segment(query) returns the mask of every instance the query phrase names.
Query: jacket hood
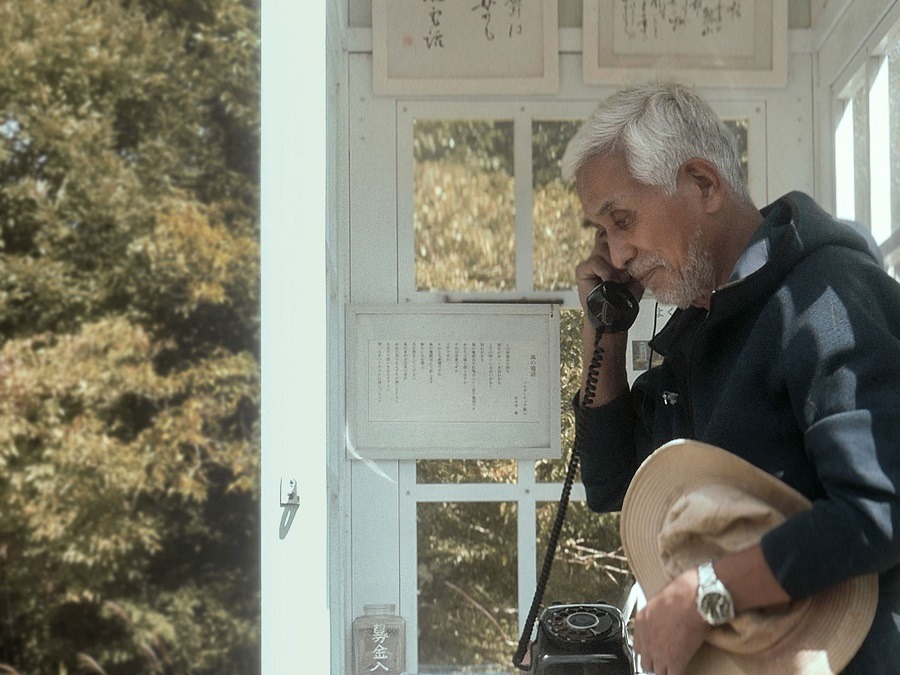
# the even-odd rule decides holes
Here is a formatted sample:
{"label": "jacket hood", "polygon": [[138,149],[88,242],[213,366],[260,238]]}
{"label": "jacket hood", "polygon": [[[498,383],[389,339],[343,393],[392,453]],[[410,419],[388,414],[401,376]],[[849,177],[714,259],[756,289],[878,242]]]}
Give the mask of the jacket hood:
{"label": "jacket hood", "polygon": [[825,247],[837,246],[861,253],[875,261],[866,239],[848,224],[836,220],[820,208],[810,196],[800,192],[791,192],[761,210],[764,220],[754,234],[738,261],[728,282],[714,292],[711,304],[710,320],[723,319],[739,311],[749,303],[772,294],[800,261]]}
{"label": "jacket hood", "polygon": [[[707,318],[710,323],[721,321],[745,310],[751,303],[770,296],[781,286],[784,279],[800,261],[825,247],[835,246],[844,248],[856,255],[863,254],[880,267],[873,255],[865,238],[848,224],[835,220],[818,206],[810,196],[800,192],[791,192],[761,210],[764,218],[739,259],[728,282],[714,292]],[[673,340],[706,311],[694,306],[676,310],[671,319],[650,342],[651,349],[665,356],[669,354]]]}

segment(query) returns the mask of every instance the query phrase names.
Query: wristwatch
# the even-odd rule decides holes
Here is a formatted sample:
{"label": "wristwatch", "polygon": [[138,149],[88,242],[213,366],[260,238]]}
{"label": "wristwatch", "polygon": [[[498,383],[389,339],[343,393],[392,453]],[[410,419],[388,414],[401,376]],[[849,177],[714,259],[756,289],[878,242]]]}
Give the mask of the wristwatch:
{"label": "wristwatch", "polygon": [[716,575],[711,560],[698,566],[698,575],[697,608],[702,618],[709,624],[713,626],[719,626],[732,620],[735,614],[733,600],[731,594]]}

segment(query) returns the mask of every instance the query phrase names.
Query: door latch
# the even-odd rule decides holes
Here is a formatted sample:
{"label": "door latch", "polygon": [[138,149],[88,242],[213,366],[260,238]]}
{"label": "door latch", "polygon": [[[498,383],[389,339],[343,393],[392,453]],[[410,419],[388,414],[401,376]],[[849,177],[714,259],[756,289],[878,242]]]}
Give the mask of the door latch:
{"label": "door latch", "polygon": [[297,479],[289,478],[281,478],[280,487],[280,498],[281,506],[299,505],[300,501],[299,496]]}

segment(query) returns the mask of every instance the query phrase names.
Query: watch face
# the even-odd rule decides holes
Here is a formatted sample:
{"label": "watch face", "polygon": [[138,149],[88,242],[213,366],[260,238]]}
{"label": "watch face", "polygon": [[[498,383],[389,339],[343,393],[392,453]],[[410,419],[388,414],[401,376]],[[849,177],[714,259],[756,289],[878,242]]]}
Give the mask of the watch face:
{"label": "watch face", "polygon": [[700,600],[699,604],[701,611],[706,618],[708,622],[714,625],[719,625],[728,621],[733,617],[733,611],[730,598],[723,594],[713,591],[704,595]]}

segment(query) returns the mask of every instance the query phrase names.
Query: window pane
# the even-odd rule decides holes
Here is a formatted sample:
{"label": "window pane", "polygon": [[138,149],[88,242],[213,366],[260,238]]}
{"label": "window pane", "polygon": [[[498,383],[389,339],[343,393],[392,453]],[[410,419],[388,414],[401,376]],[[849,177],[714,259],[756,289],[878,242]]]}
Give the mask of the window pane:
{"label": "window pane", "polygon": [[420,460],[416,461],[417,483],[515,483],[517,479],[517,462],[513,460]]}
{"label": "window pane", "polygon": [[848,220],[856,220],[855,197],[854,141],[853,128],[853,101],[849,100],[846,104],[844,111],[835,133],[835,177],[836,217]]}
{"label": "window pane", "polygon": [[515,672],[509,664],[518,639],[517,614],[517,508],[515,503],[421,503],[417,504],[418,582],[418,653],[420,673],[474,672]]}
{"label": "window pane", "polygon": [[[573,603],[602,601],[623,608],[633,579],[624,556],[619,535],[619,513],[599,514],[592,512],[584,502],[573,502],[569,505],[544,597],[544,605],[554,602]],[[557,503],[545,503],[538,506],[537,515],[538,548],[537,569],[539,574],[542,566],[558,509]]]}
{"label": "window pane", "polygon": [[415,270],[417,290],[515,290],[515,223],[512,121],[472,121],[414,120],[414,200]]}
{"label": "window pane", "polygon": [[574,271],[576,265],[590,253],[592,240],[584,231],[581,225],[583,220],[581,205],[572,183],[564,182],[561,176],[560,163],[569,142],[580,126],[581,121],[533,121],[532,126],[533,222],[534,288],[540,290],[571,289],[576,285]]}
{"label": "window pane", "polygon": [[742,166],[745,184],[748,180],[749,172],[749,161],[748,138],[749,119],[727,119],[722,121],[732,134],[735,140],[738,156]]}

